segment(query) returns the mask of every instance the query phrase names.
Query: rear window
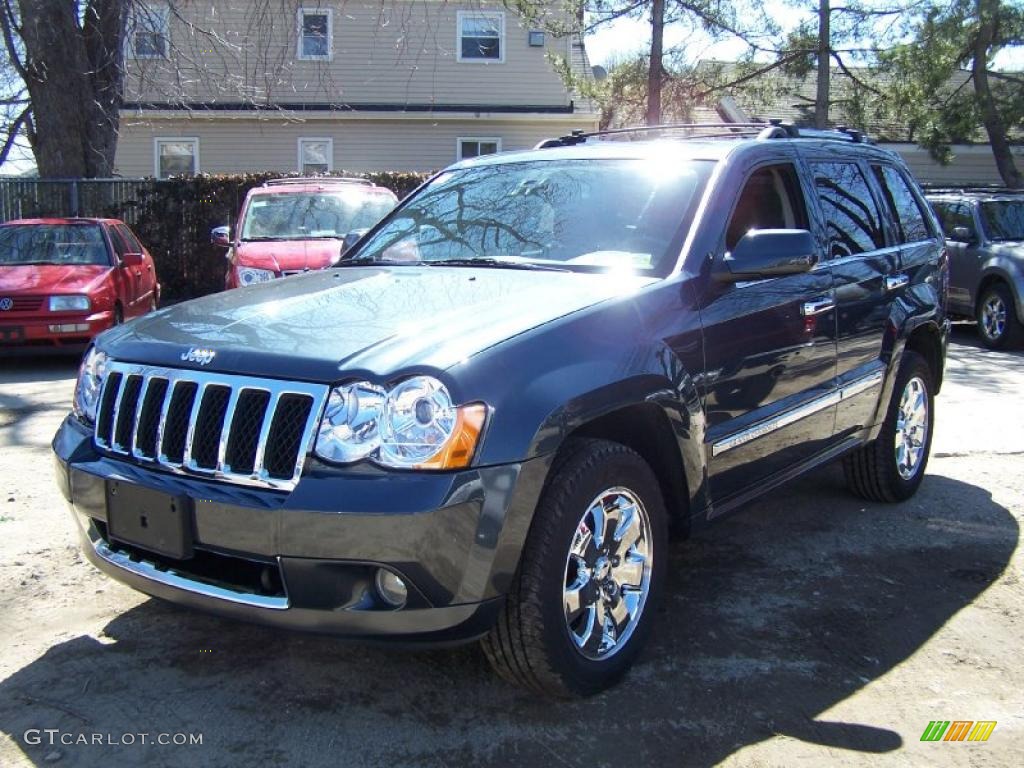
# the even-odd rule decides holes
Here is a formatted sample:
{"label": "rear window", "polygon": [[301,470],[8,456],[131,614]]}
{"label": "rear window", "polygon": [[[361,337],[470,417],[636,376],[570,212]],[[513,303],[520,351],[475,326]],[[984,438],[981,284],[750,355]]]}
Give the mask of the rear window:
{"label": "rear window", "polygon": [[16,265],[73,264],[109,265],[110,261],[106,244],[100,226],[96,224],[26,225],[0,226],[0,265],[12,266]]}
{"label": "rear window", "polygon": [[394,207],[395,201],[391,195],[354,187],[349,189],[320,192],[272,192],[253,195],[248,204],[240,235],[243,241],[268,240],[340,239],[353,230],[370,228]]}
{"label": "rear window", "polygon": [[897,228],[897,235],[901,243],[911,243],[928,239],[932,236],[919,203],[903,176],[894,167],[884,166],[872,166],[873,171],[883,191],[883,195],[890,210]]}
{"label": "rear window", "polygon": [[865,178],[858,165],[844,162],[829,163],[811,163],[815,183],[827,224],[829,239],[829,254],[831,258],[841,258],[875,250],[884,247],[885,241],[880,214]]}

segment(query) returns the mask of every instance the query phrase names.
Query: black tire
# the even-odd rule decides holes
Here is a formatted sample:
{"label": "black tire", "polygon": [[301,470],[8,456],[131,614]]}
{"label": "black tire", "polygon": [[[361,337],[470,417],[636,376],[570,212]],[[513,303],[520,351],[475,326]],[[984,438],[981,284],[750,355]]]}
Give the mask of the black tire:
{"label": "black tire", "polygon": [[[976,314],[978,325],[978,333],[983,345],[990,349],[1016,348],[1024,345],[1024,326],[1017,314],[1016,307],[1011,291],[1004,283],[994,283],[985,288],[978,300]],[[991,301],[1004,308],[1005,315],[1001,332],[994,331],[986,322],[985,313]]]}
{"label": "black tire", "polygon": [[[623,445],[603,440],[572,440],[559,454],[537,508],[523,552],[519,569],[496,625],[482,641],[483,650],[495,670],[505,679],[540,694],[561,698],[592,695],[613,685],[628,671],[648,637],[661,593],[667,557],[667,525],[664,504],[656,477],[646,462],[636,453]],[[615,651],[602,659],[586,658],[571,637],[563,605],[567,560],[583,519],[592,502],[605,491],[623,487],[641,501],[649,522],[651,555],[647,597],[637,615],[631,633]]]}
{"label": "black tire", "polygon": [[[922,481],[925,473],[934,431],[934,394],[931,371],[925,359],[919,354],[911,350],[905,350],[886,415],[879,435],[875,440],[845,457],[843,463],[845,477],[850,488],[865,499],[881,502],[898,502],[908,499],[916,492]],[[904,477],[899,470],[896,452],[896,437],[901,398],[909,382],[916,379],[924,385],[927,411],[927,427],[923,445],[923,453],[911,477]]]}

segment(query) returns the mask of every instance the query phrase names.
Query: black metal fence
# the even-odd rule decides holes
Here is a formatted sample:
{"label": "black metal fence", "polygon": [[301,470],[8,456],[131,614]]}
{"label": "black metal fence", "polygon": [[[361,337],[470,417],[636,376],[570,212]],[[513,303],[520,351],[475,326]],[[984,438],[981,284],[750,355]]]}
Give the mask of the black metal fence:
{"label": "black metal fence", "polygon": [[0,178],[0,220],[7,221],[13,219],[47,216],[108,216],[125,219],[131,224],[137,223],[140,197],[162,182],[152,179],[64,179]]}

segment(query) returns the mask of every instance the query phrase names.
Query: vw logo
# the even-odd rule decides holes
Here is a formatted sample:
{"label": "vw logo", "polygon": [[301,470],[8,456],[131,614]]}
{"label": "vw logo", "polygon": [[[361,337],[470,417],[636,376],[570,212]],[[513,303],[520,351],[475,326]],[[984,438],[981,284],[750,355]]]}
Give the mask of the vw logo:
{"label": "vw logo", "polygon": [[216,354],[213,349],[192,347],[189,350],[181,355],[181,360],[187,362],[193,362],[203,366],[207,365],[212,361]]}
{"label": "vw logo", "polygon": [[13,298],[5,297],[0,299],[0,311],[8,311],[12,309],[13,305]]}

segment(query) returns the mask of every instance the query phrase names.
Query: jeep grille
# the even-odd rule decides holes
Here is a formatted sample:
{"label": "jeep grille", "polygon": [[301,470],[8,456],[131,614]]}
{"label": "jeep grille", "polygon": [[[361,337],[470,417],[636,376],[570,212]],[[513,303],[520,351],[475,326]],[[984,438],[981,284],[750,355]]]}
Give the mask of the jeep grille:
{"label": "jeep grille", "polygon": [[101,450],[180,473],[195,474],[242,484],[289,490],[297,484],[328,390],[327,386],[115,362],[108,365],[94,432],[95,442]]}

